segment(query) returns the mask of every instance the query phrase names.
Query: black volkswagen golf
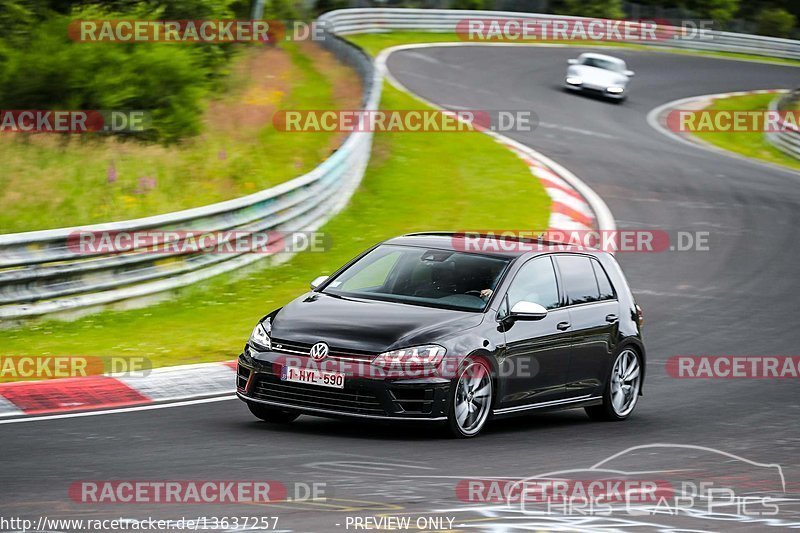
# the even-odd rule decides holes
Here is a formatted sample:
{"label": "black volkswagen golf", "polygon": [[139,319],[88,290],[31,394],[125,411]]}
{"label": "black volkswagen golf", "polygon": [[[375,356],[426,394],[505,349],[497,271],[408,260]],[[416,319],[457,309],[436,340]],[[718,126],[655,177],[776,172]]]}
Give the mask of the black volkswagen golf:
{"label": "black volkswagen golf", "polygon": [[473,437],[481,431],[488,419],[543,410],[583,407],[592,419],[623,420],[631,414],[642,391],[645,367],[645,351],[642,339],[642,314],[615,259],[609,253],[550,242],[453,233],[417,233],[394,238],[369,249],[330,276],[314,279],[311,291],[264,317],[255,327],[237,363],[237,393],[258,419],[287,423],[302,415],[445,423],[456,437]]}

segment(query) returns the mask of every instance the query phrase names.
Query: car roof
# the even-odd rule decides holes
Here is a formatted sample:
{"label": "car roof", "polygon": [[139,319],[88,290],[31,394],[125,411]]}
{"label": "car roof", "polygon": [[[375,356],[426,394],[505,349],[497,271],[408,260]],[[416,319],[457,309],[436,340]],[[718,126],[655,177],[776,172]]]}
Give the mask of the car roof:
{"label": "car roof", "polygon": [[511,258],[527,255],[536,255],[553,252],[570,252],[597,253],[601,250],[578,246],[572,246],[561,242],[537,240],[533,232],[528,232],[531,236],[515,236],[508,233],[474,232],[431,231],[412,233],[389,239],[382,244],[413,246]]}
{"label": "car roof", "polygon": [[608,55],[588,52],[590,53],[584,53],[580,54],[581,58],[587,57],[606,60],[622,64],[626,62],[619,58]]}

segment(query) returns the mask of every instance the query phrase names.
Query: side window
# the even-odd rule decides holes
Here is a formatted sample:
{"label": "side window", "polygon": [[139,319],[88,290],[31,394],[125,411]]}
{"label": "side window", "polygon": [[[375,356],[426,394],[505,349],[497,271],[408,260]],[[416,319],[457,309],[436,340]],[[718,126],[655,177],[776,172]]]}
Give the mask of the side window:
{"label": "side window", "polygon": [[511,308],[520,301],[526,301],[540,304],[547,309],[557,308],[559,304],[559,296],[555,273],[550,257],[545,257],[532,260],[523,265],[516,275],[508,291],[509,304]]}
{"label": "side window", "polygon": [[561,275],[567,297],[567,300],[570,305],[575,304],[593,302],[600,300],[600,293],[594,272],[591,259],[585,256],[571,255],[561,255],[556,258]]}
{"label": "side window", "polygon": [[605,271],[598,261],[592,259],[591,261],[599,288],[600,300],[611,300],[615,299],[614,291],[609,279]]}

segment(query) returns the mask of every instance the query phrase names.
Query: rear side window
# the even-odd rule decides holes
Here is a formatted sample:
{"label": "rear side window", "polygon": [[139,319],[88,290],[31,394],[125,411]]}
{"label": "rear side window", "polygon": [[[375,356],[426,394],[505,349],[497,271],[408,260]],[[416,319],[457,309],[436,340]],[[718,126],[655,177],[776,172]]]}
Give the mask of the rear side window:
{"label": "rear side window", "polygon": [[590,260],[594,270],[599,289],[599,293],[600,300],[611,300],[615,298],[614,291],[609,279],[605,271],[598,261],[594,260]]}
{"label": "rear side window", "polygon": [[558,265],[567,299],[569,305],[599,301],[600,299],[600,292],[592,264],[593,261],[588,257],[575,255],[560,255],[555,258]]}
{"label": "rear side window", "polygon": [[548,309],[556,308],[559,304],[558,288],[554,269],[550,257],[544,257],[529,261],[520,268],[513,281],[508,291],[509,304],[511,308],[520,301],[537,303]]}

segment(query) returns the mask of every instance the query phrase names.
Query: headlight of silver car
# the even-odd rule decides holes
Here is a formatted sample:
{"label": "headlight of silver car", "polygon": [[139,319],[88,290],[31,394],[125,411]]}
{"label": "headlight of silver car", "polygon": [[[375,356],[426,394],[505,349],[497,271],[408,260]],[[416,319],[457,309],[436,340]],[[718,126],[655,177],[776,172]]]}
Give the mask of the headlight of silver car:
{"label": "headlight of silver car", "polygon": [[260,350],[271,350],[271,340],[270,336],[271,330],[271,323],[270,319],[267,319],[262,322],[259,322],[254,328],[251,334],[249,341],[254,347]]}
{"label": "headlight of silver car", "polygon": [[624,91],[624,87],[620,86],[611,86],[607,88],[607,92],[614,94],[619,94],[623,92]]}
{"label": "headlight of silver car", "polygon": [[571,85],[581,85],[582,83],[582,78],[578,76],[567,76],[565,82]]}

